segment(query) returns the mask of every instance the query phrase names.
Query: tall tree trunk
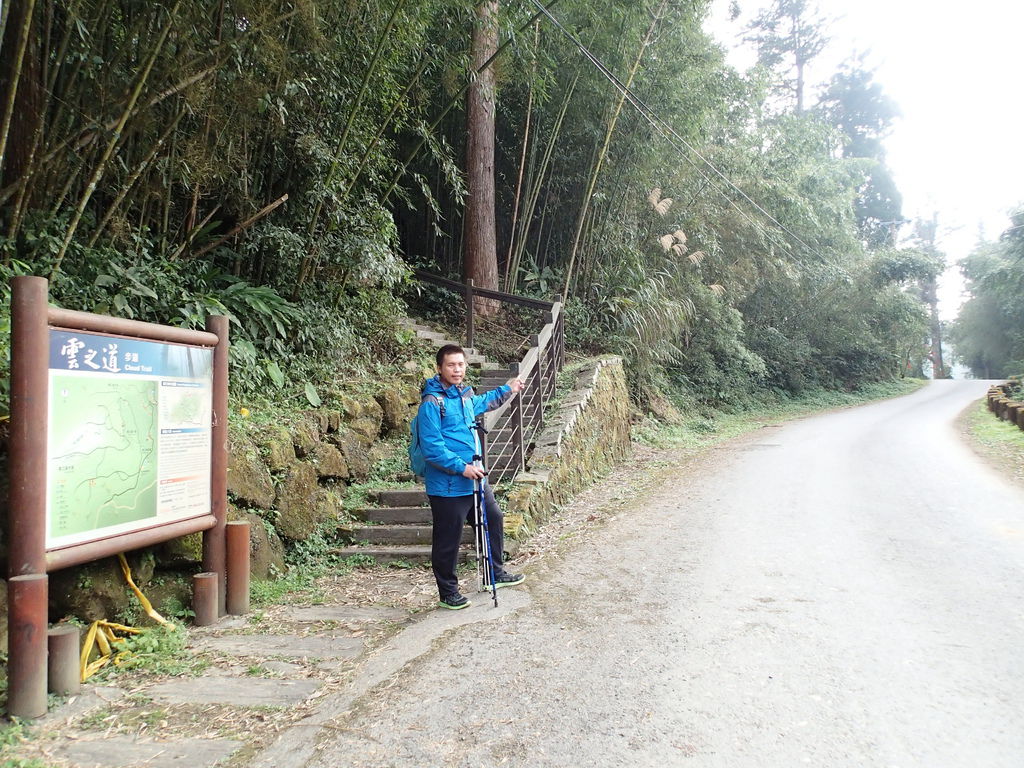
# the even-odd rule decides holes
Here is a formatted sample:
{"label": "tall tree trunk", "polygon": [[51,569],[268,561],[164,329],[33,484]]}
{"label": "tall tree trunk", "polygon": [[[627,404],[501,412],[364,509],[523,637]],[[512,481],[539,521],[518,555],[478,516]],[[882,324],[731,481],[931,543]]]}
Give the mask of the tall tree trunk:
{"label": "tall tree trunk", "polygon": [[5,181],[17,181],[28,169],[33,141],[41,116],[42,88],[38,38],[39,32],[34,16],[35,0],[22,0],[12,5],[5,27],[0,58],[0,93],[3,97],[0,112],[0,167]]}
{"label": "tall tree trunk", "polygon": [[[466,154],[467,196],[464,230],[464,276],[480,287],[497,290],[498,280],[495,209],[494,151],[495,143],[495,78],[493,68],[482,66],[497,52],[498,34],[497,18],[498,0],[483,0],[477,8],[477,17],[472,36],[472,68],[479,73],[467,92],[467,131]],[[483,315],[494,315],[498,309],[498,303],[492,300],[477,300],[473,309]]]}
{"label": "tall tree trunk", "polygon": [[938,311],[937,278],[931,278],[923,286],[923,294],[930,311],[930,320],[929,324],[931,341],[929,356],[932,364],[932,379],[938,379],[948,378],[943,359],[942,344],[942,325]]}
{"label": "tall tree trunk", "polygon": [[524,175],[527,163],[528,150],[530,145],[530,134],[534,95],[533,83],[536,73],[536,53],[539,46],[539,23],[534,26],[534,56],[531,66],[531,77],[528,88],[528,96],[525,112],[521,151],[513,203],[512,219],[510,227],[508,250],[505,262],[505,268],[503,285],[506,292],[512,292],[516,279],[514,274],[510,275],[513,264],[514,245],[516,238]]}
{"label": "tall tree trunk", "polygon": [[[577,218],[573,242],[570,253],[563,284],[563,297],[568,300],[574,280],[574,272],[585,224],[589,213],[591,200],[617,124],[622,108],[627,97],[625,92],[621,92],[607,125],[603,142],[593,166]],[[624,85],[626,92],[630,89],[647,48],[651,44],[654,33],[667,5],[667,0],[662,0],[658,10],[653,14],[651,22],[642,42]]]}
{"label": "tall tree trunk", "polygon": [[[930,348],[929,355],[932,366],[932,379],[938,379],[947,378],[947,372],[943,361],[942,342],[942,325],[939,314],[937,289],[939,274],[922,281],[922,296],[929,309]],[[918,221],[917,231],[925,251],[931,255],[936,254],[936,246],[935,242],[937,235],[938,213],[932,215],[931,221]]]}

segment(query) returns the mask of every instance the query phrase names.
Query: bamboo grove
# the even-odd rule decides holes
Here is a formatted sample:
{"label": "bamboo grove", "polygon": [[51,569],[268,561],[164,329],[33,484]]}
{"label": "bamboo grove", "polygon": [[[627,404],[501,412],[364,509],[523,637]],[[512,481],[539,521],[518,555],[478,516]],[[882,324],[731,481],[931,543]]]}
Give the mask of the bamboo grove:
{"label": "bamboo grove", "polygon": [[[50,277],[52,298],[65,306],[196,326],[212,311],[235,319],[232,360],[237,387],[249,392],[329,375],[352,361],[396,355],[395,317],[403,313],[410,265],[461,276],[466,259],[465,93],[480,75],[471,48],[477,8],[470,0],[21,0],[4,4],[0,75],[0,248],[4,276],[30,273]],[[629,355],[641,401],[661,391],[700,403],[815,386],[849,386],[918,369],[926,352],[927,324],[919,284],[935,276],[939,260],[925,249],[895,249],[901,215],[880,142],[896,113],[869,75],[853,61],[811,97],[768,17],[739,22],[777,52],[747,72],[735,71],[703,29],[707,0],[504,0],[495,4],[499,46],[486,63],[495,81],[497,273],[503,290],[566,299],[572,345],[583,351],[617,351]],[[804,2],[779,0],[773,12],[807,17]]]}

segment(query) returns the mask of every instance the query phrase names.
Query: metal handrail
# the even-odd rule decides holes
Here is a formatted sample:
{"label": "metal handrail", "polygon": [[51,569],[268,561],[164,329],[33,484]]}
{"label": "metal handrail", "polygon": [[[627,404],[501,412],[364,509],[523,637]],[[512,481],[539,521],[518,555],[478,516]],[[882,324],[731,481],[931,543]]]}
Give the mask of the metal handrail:
{"label": "metal handrail", "polygon": [[551,311],[555,304],[561,301],[560,295],[554,302],[511,294],[475,286],[474,281],[470,279],[463,283],[419,269],[414,269],[413,274],[421,281],[437,285],[459,293],[464,297],[466,308],[466,347],[474,348],[474,297],[480,297],[537,309]]}
{"label": "metal handrail", "polygon": [[543,310],[545,322],[539,333],[532,338],[530,347],[519,362],[510,365],[509,376],[521,379],[525,383],[522,393],[508,400],[497,409],[484,415],[483,424],[490,437],[485,439],[485,461],[490,468],[492,482],[500,483],[524,469],[532,444],[544,427],[544,409],[554,394],[556,376],[564,364],[565,357],[563,304],[560,296],[551,302],[476,287],[470,279],[464,284],[418,269],[413,272],[418,279],[458,292],[465,298],[467,312],[466,329],[467,347],[474,348],[474,297],[480,297]]}

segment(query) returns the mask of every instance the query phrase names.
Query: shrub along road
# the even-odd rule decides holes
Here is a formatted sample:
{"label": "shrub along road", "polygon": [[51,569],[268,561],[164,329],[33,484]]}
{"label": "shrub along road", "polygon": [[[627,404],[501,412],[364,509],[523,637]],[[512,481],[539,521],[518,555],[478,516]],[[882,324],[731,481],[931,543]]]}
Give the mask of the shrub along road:
{"label": "shrub along road", "polygon": [[981,462],[960,441],[952,424],[958,412],[985,393],[986,382],[940,381],[906,397],[759,430],[683,464],[650,468],[664,475],[563,554],[533,567],[530,580],[496,612],[479,595],[470,611],[437,618],[440,639],[375,690],[331,716],[321,711],[315,751],[277,765],[445,766],[659,766],[870,765],[1017,766],[1024,751],[1024,676],[1017,647],[1024,627],[1024,493]]}

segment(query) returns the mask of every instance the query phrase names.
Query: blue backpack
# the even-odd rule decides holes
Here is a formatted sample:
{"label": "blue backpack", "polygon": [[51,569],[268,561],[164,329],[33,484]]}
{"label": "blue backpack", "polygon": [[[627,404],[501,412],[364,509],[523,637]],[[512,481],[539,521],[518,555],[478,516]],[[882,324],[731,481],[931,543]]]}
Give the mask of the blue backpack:
{"label": "blue backpack", "polygon": [[[418,477],[425,477],[427,463],[423,454],[419,434],[419,411],[410,424],[411,438],[408,453],[411,470]],[[440,411],[440,419],[443,420],[446,412],[444,398],[434,394],[426,394],[422,396],[421,403],[429,401],[435,402],[438,406]],[[469,386],[462,395],[463,402],[473,399],[474,393],[473,389]]]}
{"label": "blue backpack", "polygon": [[[414,475],[418,477],[425,477],[426,461],[422,451],[419,435],[419,410],[410,425],[411,439],[408,449],[408,454],[411,468]],[[440,410],[440,417],[443,421],[445,413],[445,407],[444,400],[436,395],[428,394],[422,397],[421,404],[429,400],[435,402]]]}

